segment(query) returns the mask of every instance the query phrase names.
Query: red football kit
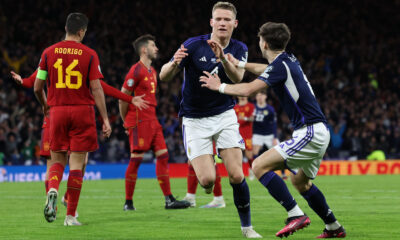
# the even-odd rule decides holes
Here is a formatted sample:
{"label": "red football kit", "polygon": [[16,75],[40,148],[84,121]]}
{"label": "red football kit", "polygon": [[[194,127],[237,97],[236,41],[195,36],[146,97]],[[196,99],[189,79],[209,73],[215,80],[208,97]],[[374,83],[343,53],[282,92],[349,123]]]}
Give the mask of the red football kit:
{"label": "red football kit", "polygon": [[[43,121],[42,130],[40,149],[40,155],[44,157],[50,157],[50,131],[49,124],[50,124],[48,116],[45,116]],[[120,91],[109,85],[102,80],[100,80],[103,90],[105,95],[130,103],[131,102],[133,97],[123,93]],[[22,79],[22,86],[26,88],[33,88],[37,73],[37,70],[27,78]]]}
{"label": "red football kit", "polygon": [[145,94],[144,99],[149,102],[149,106],[147,109],[139,110],[135,105],[129,105],[127,113],[125,117],[124,127],[129,130],[129,137],[131,152],[137,151],[141,152],[151,150],[155,152],[167,148],[165,142],[163,134],[162,127],[158,121],[156,114],[156,109],[157,103],[155,94],[157,86],[157,74],[153,66],[149,69],[140,61],[131,67],[131,68],[125,78],[123,86],[126,89],[134,93],[135,96],[139,96]]}
{"label": "red football kit", "polygon": [[250,103],[248,103],[242,106],[238,104],[235,105],[234,109],[238,118],[239,127],[239,131],[241,135],[245,141],[245,147],[248,151],[252,149],[252,130],[253,122],[251,121],[240,120],[239,116],[241,118],[245,117],[249,118],[253,116],[254,108],[255,110],[254,104]]}
{"label": "red football kit", "polygon": [[48,93],[47,98],[47,103],[50,107],[50,149],[54,151],[62,151],[87,152],[94,151],[98,148],[94,106],[95,102],[90,90],[90,81],[103,78],[100,68],[98,56],[95,51],[80,43],[73,41],[63,41],[48,47],[42,54],[38,69],[48,71],[47,84]]}

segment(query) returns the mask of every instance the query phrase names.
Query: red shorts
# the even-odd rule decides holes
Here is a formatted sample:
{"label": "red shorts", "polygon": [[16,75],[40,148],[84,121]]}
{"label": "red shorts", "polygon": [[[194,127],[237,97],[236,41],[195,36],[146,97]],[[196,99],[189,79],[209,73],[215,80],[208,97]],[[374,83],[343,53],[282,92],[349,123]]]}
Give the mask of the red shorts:
{"label": "red shorts", "polygon": [[50,109],[50,150],[55,151],[89,152],[94,151],[98,148],[95,118],[95,111],[93,106],[89,105],[74,105],[70,106],[52,106]]}
{"label": "red shorts", "polygon": [[50,128],[47,124],[47,127],[42,128],[41,138],[40,151],[40,156],[45,157],[45,158],[50,157]]}
{"label": "red shorts", "polygon": [[129,128],[129,136],[130,148],[131,152],[140,151],[147,151],[151,149],[154,152],[165,149],[167,149],[164,138],[163,133],[162,127],[157,120],[149,120],[151,121],[146,121],[138,123],[137,127]]}

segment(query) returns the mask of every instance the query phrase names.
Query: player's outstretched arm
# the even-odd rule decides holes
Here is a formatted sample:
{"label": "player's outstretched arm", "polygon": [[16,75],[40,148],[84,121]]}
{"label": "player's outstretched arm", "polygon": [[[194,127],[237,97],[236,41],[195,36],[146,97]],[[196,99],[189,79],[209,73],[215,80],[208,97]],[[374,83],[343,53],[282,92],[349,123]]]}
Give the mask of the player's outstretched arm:
{"label": "player's outstretched arm", "polygon": [[163,81],[170,81],[180,70],[179,65],[183,59],[187,56],[188,56],[187,50],[182,44],[181,46],[175,53],[173,59],[173,61],[171,61],[163,65],[160,72],[160,80]]}
{"label": "player's outstretched arm", "polygon": [[229,53],[226,56],[228,61],[232,63],[235,67],[244,69],[258,76],[262,74],[266,68],[267,68],[268,64],[255,63],[251,63],[242,61],[240,61],[234,57],[234,56]]}
{"label": "player's outstretched arm", "polygon": [[100,82],[99,79],[95,79],[90,81],[90,86],[96,105],[101,116],[103,120],[103,134],[105,137],[109,137],[111,133],[111,128],[108,117],[107,113],[107,109],[106,107],[104,93]]}
{"label": "player's outstretched arm", "polygon": [[221,45],[215,41],[211,40],[207,40],[207,42],[216,56],[221,62],[224,68],[226,74],[232,82],[237,83],[241,82],[243,78],[245,70],[243,69],[238,68],[231,62],[227,60],[227,56],[224,54],[223,49]]}
{"label": "player's outstretched arm", "polygon": [[228,84],[222,83],[221,85],[221,81],[217,74],[212,75],[208,72],[204,71],[203,73],[207,76],[200,76],[200,82],[204,83],[200,86],[209,88],[209,89],[214,91],[218,91],[221,93],[234,96],[249,96],[254,93],[258,91],[267,87],[267,84],[261,80],[257,79],[253,80],[253,81],[248,83],[232,84]]}

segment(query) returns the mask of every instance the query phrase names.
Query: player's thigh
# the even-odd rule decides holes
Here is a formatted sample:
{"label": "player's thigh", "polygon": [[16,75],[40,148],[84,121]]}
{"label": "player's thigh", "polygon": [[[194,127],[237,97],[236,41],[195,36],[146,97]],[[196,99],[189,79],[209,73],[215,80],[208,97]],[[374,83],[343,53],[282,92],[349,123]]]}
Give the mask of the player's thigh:
{"label": "player's thigh", "polygon": [[212,137],[216,131],[212,123],[209,118],[195,119],[187,118],[183,118],[182,127],[183,142],[188,159],[191,161],[196,158],[205,155],[213,155],[213,144]]}
{"label": "player's thigh", "polygon": [[70,145],[70,151],[75,152],[89,152],[94,151],[98,148],[97,137],[96,125],[95,118],[95,111],[93,106],[86,105],[88,106],[76,106],[70,107],[70,127],[69,131]]}
{"label": "player's thigh", "polygon": [[129,128],[129,134],[130,148],[131,152],[145,152],[151,149],[151,145],[155,134],[155,129],[151,125],[151,121],[143,121],[145,122],[140,122],[137,126],[133,128]]}
{"label": "player's thigh", "polygon": [[69,164],[70,170],[82,170],[83,166],[84,167],[87,154],[87,152],[71,152],[69,159]]}
{"label": "player's thigh", "polygon": [[154,120],[154,131],[153,138],[151,143],[151,147],[156,156],[156,157],[167,152],[167,147],[165,142],[165,138],[164,138],[162,126],[159,123],[157,119],[155,122]]}
{"label": "player's thigh", "polygon": [[262,145],[257,145],[253,144],[253,155],[258,155],[259,154],[262,147]]}
{"label": "player's thigh", "polygon": [[214,159],[213,159],[212,155],[208,154],[204,155],[202,155],[195,158],[191,160],[191,163],[195,171],[197,178],[198,178],[201,185],[204,186],[212,185],[215,181],[216,176]]}
{"label": "player's thigh", "polygon": [[222,114],[221,113],[221,118],[219,122],[217,122],[219,130],[217,134],[213,136],[214,141],[215,139],[217,149],[242,148],[240,149],[245,150],[245,143],[242,137],[239,132],[239,126],[236,115],[234,111],[229,110]]}
{"label": "player's thigh", "polygon": [[67,114],[67,107],[65,106],[54,106],[50,108],[50,144],[50,149],[54,151],[65,151],[69,150],[69,131],[68,133],[69,127],[69,122]]}
{"label": "player's thigh", "polygon": [[293,133],[293,138],[287,141],[283,142],[273,148],[278,150],[286,160],[285,163],[288,169],[295,173],[300,169],[311,179],[315,178],[318,172],[321,161],[329,142],[330,137],[329,132],[323,123],[319,123],[307,126],[297,130]]}
{"label": "player's thigh", "polygon": [[46,158],[50,158],[50,126],[46,126],[48,127],[42,128],[41,140],[40,147],[40,156]]}
{"label": "player's thigh", "polygon": [[244,176],[242,166],[242,150],[239,148],[230,148],[226,149],[219,149],[219,152],[222,159],[224,163],[230,179],[231,184],[232,183],[239,183],[243,181]]}
{"label": "player's thigh", "polygon": [[267,172],[270,171],[278,170],[283,169],[285,168],[284,159],[278,151],[274,148],[272,148],[258,156],[253,162],[252,167],[252,169],[255,174],[257,178],[259,178]]}

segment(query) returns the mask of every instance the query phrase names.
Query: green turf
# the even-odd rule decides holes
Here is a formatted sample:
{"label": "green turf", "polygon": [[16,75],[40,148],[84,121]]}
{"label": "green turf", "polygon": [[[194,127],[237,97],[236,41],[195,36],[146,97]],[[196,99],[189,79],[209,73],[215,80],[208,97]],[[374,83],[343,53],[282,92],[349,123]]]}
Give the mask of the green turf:
{"label": "green turf", "polygon": [[[57,220],[52,223],[47,223],[43,216],[43,208],[45,200],[43,183],[0,183],[0,239],[242,239],[239,220],[232,198],[232,191],[227,179],[223,178],[222,183],[227,207],[223,209],[206,209],[194,208],[183,210],[165,210],[163,198],[156,179],[140,179],[137,184],[134,199],[134,204],[138,211],[126,212],[122,211],[124,200],[124,180],[85,181],[78,209],[80,215],[79,220],[85,225],[80,227],[64,227],[63,222],[66,210],[59,202]],[[314,182],[324,193],[330,206],[339,220],[346,228],[349,239],[400,239],[400,232],[398,224],[400,220],[400,175],[388,175],[384,176],[346,176],[318,177]],[[253,226],[264,238],[277,239],[274,235],[283,225],[286,214],[283,208],[270,197],[268,193],[258,181],[248,181],[250,188]],[[324,227],[322,221],[313,213],[299,194],[290,186],[291,191],[302,209],[310,216],[312,223],[307,229],[301,231],[290,237],[292,239],[311,239],[320,234]],[[183,197],[186,191],[186,179],[172,179],[172,189],[174,194]],[[205,195],[202,189],[198,188],[197,205],[205,204],[211,200],[212,196]],[[64,194],[66,182],[63,182],[59,191]]]}

